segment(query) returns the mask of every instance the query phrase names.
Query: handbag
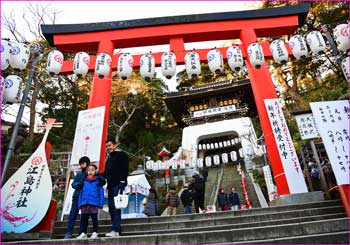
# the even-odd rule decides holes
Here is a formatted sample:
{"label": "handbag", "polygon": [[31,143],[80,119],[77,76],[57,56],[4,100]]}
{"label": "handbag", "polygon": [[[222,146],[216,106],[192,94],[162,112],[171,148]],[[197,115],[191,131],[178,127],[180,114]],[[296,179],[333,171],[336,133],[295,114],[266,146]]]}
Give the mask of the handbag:
{"label": "handbag", "polygon": [[118,193],[118,195],[114,197],[115,208],[118,209],[123,209],[127,207],[128,205],[128,195],[123,192],[124,193]]}

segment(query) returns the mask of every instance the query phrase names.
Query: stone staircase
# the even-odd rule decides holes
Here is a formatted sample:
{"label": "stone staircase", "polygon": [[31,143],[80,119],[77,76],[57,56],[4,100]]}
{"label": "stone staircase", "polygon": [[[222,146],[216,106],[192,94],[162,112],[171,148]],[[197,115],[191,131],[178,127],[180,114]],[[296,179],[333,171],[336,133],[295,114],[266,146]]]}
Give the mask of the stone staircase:
{"label": "stone staircase", "polygon": [[[240,200],[241,204],[244,204],[245,200],[244,196],[243,195],[243,191],[241,181],[241,176],[237,171],[237,165],[225,165],[224,168],[223,176],[220,187],[224,189],[225,193],[229,194],[232,186],[235,187],[237,193],[238,193]],[[250,200],[253,208],[257,208],[261,207],[261,206],[255,191],[251,180],[248,175],[249,174],[245,174],[246,186],[247,191],[249,200]]]}
{"label": "stone staircase", "polygon": [[[108,238],[103,235],[111,230],[111,220],[99,220],[99,233],[101,237],[97,239],[62,239],[66,230],[67,221],[57,222],[52,240],[18,241],[11,243],[30,244],[100,244],[215,244],[224,244],[285,243],[306,243],[310,244],[325,243],[349,244],[349,220],[346,216],[342,203],[338,200],[332,200],[294,205],[280,206],[264,208],[255,208],[247,210],[185,215],[130,219],[122,221],[122,236],[117,238]],[[74,237],[78,235],[78,227],[74,228]],[[91,233],[91,226],[88,231]]]}

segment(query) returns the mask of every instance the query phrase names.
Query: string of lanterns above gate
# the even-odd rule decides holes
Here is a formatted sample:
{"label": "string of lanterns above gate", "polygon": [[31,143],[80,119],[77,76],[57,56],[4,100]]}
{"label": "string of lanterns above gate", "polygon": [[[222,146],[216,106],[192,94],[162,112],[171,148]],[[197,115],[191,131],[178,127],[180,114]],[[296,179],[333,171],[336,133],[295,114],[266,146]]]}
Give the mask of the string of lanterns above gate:
{"label": "string of lanterns above gate", "polygon": [[[312,31],[306,35],[306,43],[302,35],[295,35],[290,38],[288,43],[293,55],[296,60],[303,59],[309,55],[308,46],[314,55],[320,55],[326,50],[326,43],[320,31]],[[26,67],[30,57],[30,49],[26,44],[13,42],[3,39],[1,41],[1,70],[6,70],[10,65],[13,69],[24,70]],[[5,80],[1,75],[1,81],[3,92],[3,103],[17,103],[21,100],[22,94],[22,79],[16,75],[8,75]],[[350,37],[349,39],[350,28],[349,24],[339,24],[333,30],[333,36],[339,50],[346,54],[350,49]],[[185,67],[188,78],[196,78],[201,74],[200,58],[199,54],[194,50],[188,52],[185,56]],[[280,39],[275,39],[270,44],[270,49],[274,62],[280,65],[286,64],[288,60],[288,51],[284,42]],[[237,46],[232,46],[227,49],[226,55],[228,64],[231,70],[235,72],[241,71],[244,65],[242,50]],[[129,53],[123,53],[118,59],[117,73],[121,79],[126,80],[132,75],[134,61],[133,56]],[[176,56],[173,52],[169,51],[162,54],[161,59],[161,72],[164,77],[171,79],[176,73]],[[150,81],[155,75],[155,59],[152,53],[145,53],[140,60],[140,73],[143,79]],[[79,52],[74,56],[73,71],[79,78],[86,76],[89,70],[90,60],[89,54],[85,52]],[[58,50],[52,50],[48,55],[46,67],[47,72],[51,75],[56,75],[60,73],[63,64],[64,58],[63,54]],[[110,55],[106,53],[99,53],[96,58],[95,67],[95,71],[98,77],[102,79],[110,73],[112,65],[112,59]],[[249,45],[247,51],[248,57],[252,66],[258,69],[263,65],[265,60],[263,50],[260,43],[256,42]],[[207,59],[209,68],[212,73],[219,74],[224,70],[224,62],[222,54],[216,47],[207,53]],[[347,80],[350,81],[350,59],[348,55],[342,61],[342,70]]]}

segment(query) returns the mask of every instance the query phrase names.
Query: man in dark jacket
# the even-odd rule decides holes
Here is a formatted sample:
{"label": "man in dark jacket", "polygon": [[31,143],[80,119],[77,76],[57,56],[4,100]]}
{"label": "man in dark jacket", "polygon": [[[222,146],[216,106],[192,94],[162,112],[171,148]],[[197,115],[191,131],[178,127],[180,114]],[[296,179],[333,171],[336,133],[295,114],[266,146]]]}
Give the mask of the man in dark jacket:
{"label": "man in dark jacket", "polygon": [[[79,196],[81,191],[83,187],[83,183],[86,176],[86,172],[85,172],[87,165],[91,164],[90,163],[90,159],[86,156],[84,156],[79,159],[79,164],[81,171],[82,172],[78,172],[74,178],[72,185],[72,188],[75,189],[74,193],[73,193],[71,210],[70,211],[68,224],[67,231],[65,235],[64,239],[68,239],[72,237],[72,234],[76,219],[79,212],[78,201]],[[99,174],[97,177],[98,183],[99,181],[99,186],[104,186],[106,182],[103,177],[102,178]]]}
{"label": "man in dark jacket", "polygon": [[196,170],[193,174],[193,179],[191,185],[195,207],[196,214],[197,213],[199,213],[199,208],[203,211],[205,211],[204,204],[205,187],[205,183],[203,179]]}
{"label": "man in dark jacket", "polygon": [[192,212],[192,194],[190,190],[188,188],[188,184],[184,185],[183,190],[180,197],[183,205],[184,206],[184,210],[185,214],[191,214]]}
{"label": "man in dark jacket", "polygon": [[106,142],[106,147],[108,154],[106,162],[104,176],[107,180],[108,200],[108,207],[112,222],[112,231],[106,234],[106,236],[111,237],[116,237],[120,235],[121,229],[121,210],[115,208],[114,197],[118,195],[118,193],[123,192],[125,187],[127,184],[127,180],[129,167],[128,160],[128,155],[123,151],[117,150],[117,145],[115,139],[108,139]]}

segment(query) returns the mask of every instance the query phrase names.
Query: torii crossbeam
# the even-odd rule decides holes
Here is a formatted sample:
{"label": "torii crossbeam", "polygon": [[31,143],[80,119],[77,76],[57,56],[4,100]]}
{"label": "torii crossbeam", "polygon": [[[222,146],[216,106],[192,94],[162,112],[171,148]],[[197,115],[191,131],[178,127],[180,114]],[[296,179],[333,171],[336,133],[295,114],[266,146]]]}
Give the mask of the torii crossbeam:
{"label": "torii crossbeam", "polygon": [[[42,25],[42,31],[49,43],[63,52],[75,52],[84,51],[100,53],[105,52],[112,56],[112,68],[116,71],[118,56],[113,55],[113,49],[157,45],[170,44],[170,48],[176,55],[178,64],[183,64],[185,53],[189,51],[185,49],[184,44],[189,42],[240,39],[244,57],[247,57],[247,49],[250,43],[257,42],[259,37],[269,37],[293,34],[298,26],[302,25],[308,12],[309,3],[286,7],[244,11],[167,17],[100,23],[52,25]],[[266,143],[268,155],[272,168],[275,181],[279,194],[289,194],[290,192],[283,168],[264,103],[264,99],[270,99],[277,98],[276,92],[267,65],[263,65],[260,69],[256,69],[247,61],[246,63],[259,116]],[[106,110],[105,115],[100,160],[100,171],[104,172],[105,149],[104,145],[107,135],[111,87],[111,73],[102,80],[94,74],[89,104],[89,108],[105,106]],[[72,61],[64,61],[62,73],[73,73]],[[209,49],[198,49],[201,61],[206,62],[206,55]],[[263,49],[266,58],[271,57],[271,53],[268,47],[268,43],[262,43]],[[93,72],[96,56],[92,56],[89,70]],[[156,64],[160,64],[161,53],[154,53]],[[140,55],[135,55],[134,59],[135,67],[139,66]],[[222,54],[226,55],[226,49],[221,49]]]}

